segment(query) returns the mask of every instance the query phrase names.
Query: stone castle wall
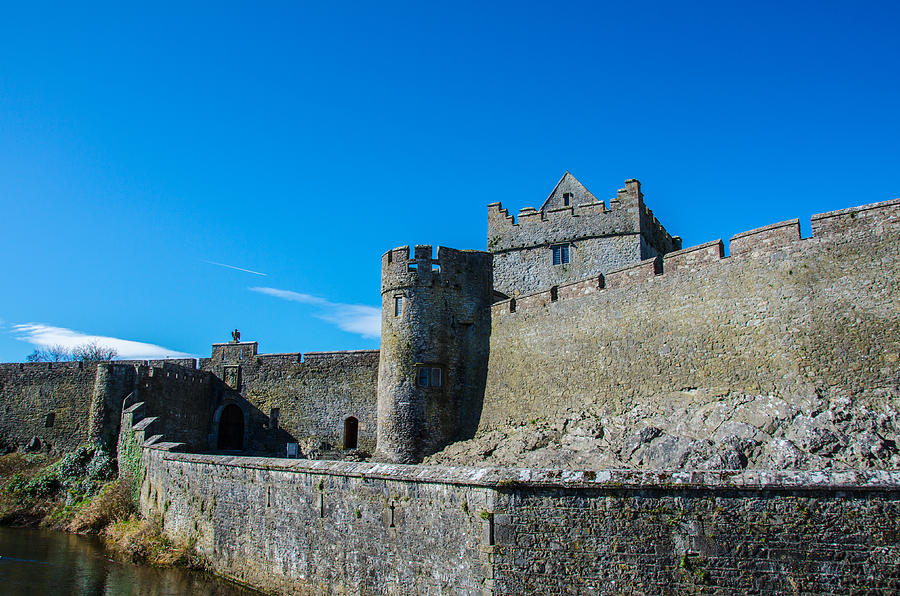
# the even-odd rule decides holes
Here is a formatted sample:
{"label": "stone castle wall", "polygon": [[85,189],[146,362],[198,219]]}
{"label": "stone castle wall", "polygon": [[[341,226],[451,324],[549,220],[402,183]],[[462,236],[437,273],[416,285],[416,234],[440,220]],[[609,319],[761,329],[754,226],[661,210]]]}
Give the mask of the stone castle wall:
{"label": "stone castle wall", "polygon": [[[358,418],[358,448],[371,452],[375,450],[378,350],[259,355],[254,348],[245,359],[227,352],[236,344],[221,344],[211,358],[200,360],[201,370],[193,359],[88,363],[67,362],[51,363],[0,364],[0,445],[13,449],[26,447],[37,438],[36,448],[62,453],[89,442],[117,443],[124,398],[130,397],[130,404],[141,403],[145,418],[151,418],[146,429],[148,437],[158,434],[195,452],[216,448],[210,443],[216,410],[230,399],[249,412],[248,452],[284,453],[286,442],[300,442],[304,449],[343,449],[344,420],[350,416]],[[237,366],[238,391],[226,384],[225,364]],[[273,425],[272,412],[279,409],[278,425]]]}
{"label": "stone castle wall", "polygon": [[[40,449],[61,453],[83,444],[100,442],[113,447],[117,440],[124,399],[129,395],[138,396],[131,401],[146,401],[148,412],[161,419],[155,428],[179,441],[188,442],[194,449],[206,449],[206,424],[204,402],[198,398],[201,372],[194,370],[195,360],[182,359],[174,361],[125,361],[83,363],[76,362],[0,364],[0,402],[2,409],[0,420],[0,438],[8,448],[23,448],[37,438]],[[202,441],[196,438],[199,433],[205,437]]]}
{"label": "stone castle wall", "polygon": [[900,553],[900,491],[866,486],[866,478],[850,473],[842,481],[837,474],[774,473],[767,477],[720,478],[715,474],[671,475],[663,473],[643,476],[626,473],[597,473],[607,479],[607,486],[547,487],[524,485],[498,491],[493,529],[495,544],[491,553],[492,586],[494,594],[613,593],[681,594],[692,593],[735,594],[834,594],[868,590],[879,594],[900,590],[900,572],[895,562]]}
{"label": "stone castle wall", "polygon": [[480,593],[483,576],[480,548],[483,522],[478,515],[487,508],[485,490],[436,482],[415,482],[402,475],[395,479],[374,473],[380,469],[398,469],[404,467],[336,462],[176,454],[154,449],[144,449],[144,464],[148,471],[140,489],[141,512],[149,518],[160,515],[165,534],[177,542],[193,542],[215,572],[272,592],[291,594],[409,594]]}
{"label": "stone castle wall", "polygon": [[494,305],[487,387],[480,428],[488,429],[598,404],[614,412],[646,404],[646,398],[668,392],[707,388],[727,393],[806,395],[818,392],[827,398],[850,397],[894,390],[900,385],[900,334],[900,199],[812,217],[813,238],[801,239],[797,220],[737,235],[731,240],[731,256],[724,259],[721,241],[686,249],[570,285]]}
{"label": "stone castle wall", "polygon": [[833,594],[866,590],[883,594],[900,590],[900,476],[895,472],[734,473],[594,472],[483,469],[190,455],[145,448],[142,458],[148,471],[139,489],[142,514],[161,517],[164,533],[176,542],[192,544],[218,573],[264,589],[291,594],[348,593],[376,594],[677,593]]}
{"label": "stone castle wall", "polygon": [[217,393],[217,381],[208,373],[195,368],[164,362],[149,366],[140,365],[136,370],[138,378],[133,395],[130,399],[131,403],[143,403],[145,416],[157,419],[146,431],[151,435],[160,434],[167,441],[183,443],[185,449],[193,451],[204,451],[208,449],[208,435]]}
{"label": "stone castle wall", "polygon": [[96,364],[61,362],[48,363],[0,364],[0,439],[9,448],[24,448],[36,437],[40,443],[40,448],[60,452],[72,449],[88,441],[92,432],[89,422],[96,375]]}
{"label": "stone castle wall", "polygon": [[[567,172],[539,211],[531,207],[520,210],[517,222],[499,202],[488,205],[488,249],[494,256],[494,288],[509,297],[528,294],[630,265],[650,257],[681,249],[680,238],[672,237],[646,206],[637,180],[628,180],[607,208]],[[553,265],[551,247],[556,244],[569,244],[569,264]],[[563,193],[571,197],[568,205],[562,204]]]}
{"label": "stone castle wall", "polygon": [[[200,360],[200,368],[212,373],[226,384],[237,378],[236,390],[250,406],[251,451],[283,453],[286,442],[300,442],[303,450],[344,448],[344,420],[351,415],[358,419],[358,448],[372,453],[375,449],[376,425],[376,394],[379,354],[378,350],[276,354],[258,354],[255,342],[246,342],[239,344],[215,344],[211,358]],[[273,412],[278,409],[278,423],[273,425]],[[233,373],[226,373],[226,367],[232,367]],[[216,405],[223,403],[220,395]]]}
{"label": "stone castle wall", "polygon": [[552,251],[549,245],[499,252],[494,255],[495,288],[508,296],[533,293],[539,289],[547,289],[552,286],[565,284],[590,275],[621,268],[643,260],[639,234],[631,234],[581,239],[570,246],[570,263],[552,266]]}

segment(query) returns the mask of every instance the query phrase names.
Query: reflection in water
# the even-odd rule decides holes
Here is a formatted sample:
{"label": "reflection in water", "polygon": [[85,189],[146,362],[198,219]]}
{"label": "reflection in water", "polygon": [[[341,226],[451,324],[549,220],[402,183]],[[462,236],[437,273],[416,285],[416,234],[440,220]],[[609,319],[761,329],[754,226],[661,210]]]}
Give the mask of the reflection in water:
{"label": "reflection in water", "polygon": [[0,527],[0,595],[27,595],[34,594],[86,596],[90,595],[119,596],[180,596],[184,595],[209,596],[250,596],[258,593],[205,573],[176,568],[156,568],[111,561],[98,540],[80,536],[43,530]]}

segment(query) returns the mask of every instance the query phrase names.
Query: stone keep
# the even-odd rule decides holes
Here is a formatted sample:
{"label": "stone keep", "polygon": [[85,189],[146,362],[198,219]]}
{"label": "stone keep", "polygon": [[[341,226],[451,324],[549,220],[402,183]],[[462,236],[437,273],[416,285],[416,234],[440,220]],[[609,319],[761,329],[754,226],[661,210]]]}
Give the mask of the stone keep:
{"label": "stone keep", "polygon": [[411,259],[408,246],[393,249],[382,256],[382,332],[377,394],[377,458],[402,463],[418,462],[460,436],[473,434],[478,422],[486,375],[490,328],[490,308],[492,292],[492,255],[481,251],[465,251],[439,247],[434,259],[431,245],[416,245]]}
{"label": "stone keep", "polygon": [[[488,249],[494,256],[494,289],[508,297],[529,294],[555,286],[607,273],[681,248],[681,239],[670,235],[644,203],[639,181],[631,178],[608,204],[600,201],[567,171],[538,211],[530,206],[520,210],[517,222],[499,202],[488,206]],[[554,263],[554,250],[565,250],[565,257]]]}

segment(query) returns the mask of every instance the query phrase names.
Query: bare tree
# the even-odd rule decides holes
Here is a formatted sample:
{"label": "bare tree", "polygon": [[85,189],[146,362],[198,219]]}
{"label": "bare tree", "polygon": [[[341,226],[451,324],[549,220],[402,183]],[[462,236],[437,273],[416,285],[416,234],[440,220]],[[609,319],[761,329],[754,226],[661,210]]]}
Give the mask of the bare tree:
{"label": "bare tree", "polygon": [[72,349],[72,354],[75,361],[88,362],[108,361],[114,359],[118,353],[115,348],[100,345],[96,341],[92,341],[78,346]]}
{"label": "bare tree", "polygon": [[35,349],[33,352],[26,357],[26,362],[52,362],[71,361],[74,357],[73,352],[61,345],[54,345]]}

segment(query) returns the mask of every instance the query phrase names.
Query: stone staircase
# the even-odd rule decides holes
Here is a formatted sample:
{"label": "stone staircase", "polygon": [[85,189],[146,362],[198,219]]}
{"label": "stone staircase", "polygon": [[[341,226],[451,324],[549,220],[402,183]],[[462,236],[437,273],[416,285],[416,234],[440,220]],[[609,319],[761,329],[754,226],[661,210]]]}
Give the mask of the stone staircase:
{"label": "stone staircase", "polygon": [[181,451],[185,447],[184,443],[165,441],[158,416],[147,416],[145,403],[137,400],[136,394],[133,390],[124,400],[119,442],[121,446],[124,439],[137,446],[153,448],[168,451]]}

